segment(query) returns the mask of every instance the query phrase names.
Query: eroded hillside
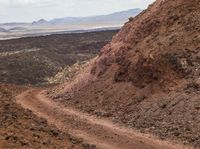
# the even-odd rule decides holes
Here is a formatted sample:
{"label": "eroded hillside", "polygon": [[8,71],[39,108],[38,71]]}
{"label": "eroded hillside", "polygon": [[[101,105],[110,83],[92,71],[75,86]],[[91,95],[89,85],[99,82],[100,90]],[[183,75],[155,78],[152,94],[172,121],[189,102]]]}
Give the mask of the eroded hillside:
{"label": "eroded hillside", "polygon": [[[142,132],[149,133],[153,133],[163,139],[177,140],[185,144],[189,144],[198,148],[200,147],[200,104],[199,97],[200,83],[199,79],[200,69],[200,0],[158,0],[135,18],[130,18],[129,20],[117,35],[113,38],[112,42],[102,49],[97,59],[88,71],[83,73],[79,82],[68,87],[68,83],[59,87],[52,89],[47,92],[48,96],[52,98],[56,101],[60,101],[65,104],[87,112],[111,119],[117,122],[125,124],[130,127],[139,129]],[[86,73],[88,81],[84,81],[84,73]]]}

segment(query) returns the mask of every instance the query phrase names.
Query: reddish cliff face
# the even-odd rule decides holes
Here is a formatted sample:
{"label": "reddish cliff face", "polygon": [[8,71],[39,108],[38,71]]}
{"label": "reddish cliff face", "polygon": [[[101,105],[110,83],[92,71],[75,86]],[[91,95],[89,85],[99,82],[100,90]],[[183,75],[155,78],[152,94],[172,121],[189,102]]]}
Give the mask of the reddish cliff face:
{"label": "reddish cliff face", "polygon": [[199,0],[189,1],[180,0],[176,1],[172,0],[161,1],[156,1],[156,2],[145,11],[138,16],[127,23],[125,25],[119,33],[114,37],[112,42],[103,49],[97,62],[93,69],[92,73],[99,76],[104,74],[115,66],[116,67],[112,74],[115,82],[131,81],[135,86],[143,88],[149,84],[155,84],[167,87],[177,81],[190,77],[194,77],[199,74],[199,63],[198,65],[200,50],[200,39],[199,35],[200,31],[200,4]]}
{"label": "reddish cliff face", "polygon": [[[91,73],[88,78],[85,84],[81,86],[77,83],[71,88],[75,94],[69,96],[69,91],[65,90],[60,94],[54,96],[54,100],[58,99],[67,104],[97,115],[109,117],[117,121],[138,129],[142,131],[154,133],[162,138],[169,138],[191,144],[200,147],[200,120],[199,116],[200,108],[199,94],[200,88],[200,81],[199,77],[200,73],[200,0],[158,0],[135,18],[130,18],[118,34],[113,38],[112,42],[103,48],[97,59],[91,66]],[[62,88],[58,88],[53,91],[57,93]],[[85,80],[82,74],[81,80]]]}

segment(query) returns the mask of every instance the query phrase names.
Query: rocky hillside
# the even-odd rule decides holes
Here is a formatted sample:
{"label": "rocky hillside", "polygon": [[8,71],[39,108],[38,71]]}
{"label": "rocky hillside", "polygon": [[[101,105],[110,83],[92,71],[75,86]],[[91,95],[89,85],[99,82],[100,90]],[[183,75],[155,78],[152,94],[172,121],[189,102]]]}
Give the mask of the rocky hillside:
{"label": "rocky hillside", "polygon": [[[80,83],[73,84],[70,88],[66,84],[48,91],[49,96],[66,104],[78,108],[87,112],[114,119],[114,121],[125,124],[130,127],[136,128],[145,133],[153,133],[163,139],[168,139],[175,140],[200,148],[200,100],[200,82],[199,78],[200,72],[200,0],[157,0],[154,4],[150,5],[149,8],[136,17],[129,20],[117,35],[113,38],[112,42],[103,48],[95,62],[87,72],[87,80],[82,76],[79,81]],[[73,89],[73,94],[70,93]]]}

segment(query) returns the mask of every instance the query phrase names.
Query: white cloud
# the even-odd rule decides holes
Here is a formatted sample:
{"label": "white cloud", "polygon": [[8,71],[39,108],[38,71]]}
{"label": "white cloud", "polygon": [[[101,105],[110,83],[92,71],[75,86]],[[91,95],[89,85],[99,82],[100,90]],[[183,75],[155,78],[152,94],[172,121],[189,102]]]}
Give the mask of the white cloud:
{"label": "white cloud", "polygon": [[59,0],[55,1],[57,0],[0,0],[0,4],[4,7],[11,7],[9,8],[16,7],[36,7],[40,6],[41,8],[41,6],[45,7],[50,5],[54,5],[58,2],[56,1],[61,1]]}

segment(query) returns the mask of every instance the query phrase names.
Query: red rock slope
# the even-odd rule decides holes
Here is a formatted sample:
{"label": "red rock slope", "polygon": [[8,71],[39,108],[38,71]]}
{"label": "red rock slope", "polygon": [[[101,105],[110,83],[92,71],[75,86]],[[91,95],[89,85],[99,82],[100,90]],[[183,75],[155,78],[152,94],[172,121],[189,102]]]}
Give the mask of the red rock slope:
{"label": "red rock slope", "polygon": [[199,78],[200,70],[200,0],[158,0],[135,18],[130,18],[118,34],[113,38],[112,42],[103,48],[95,63],[91,65],[92,69],[90,74],[87,73],[87,80],[82,76],[79,82],[87,83],[79,87],[80,83],[75,83],[70,89],[74,90],[74,95],[70,93],[64,85],[65,91],[59,87],[50,91],[54,99],[88,112],[101,116],[105,116],[113,119],[118,122],[123,123],[131,127],[136,128],[144,132],[150,132],[155,134],[164,139],[169,138],[173,140],[178,140],[184,143],[193,145],[200,148],[200,95],[200,82]]}

